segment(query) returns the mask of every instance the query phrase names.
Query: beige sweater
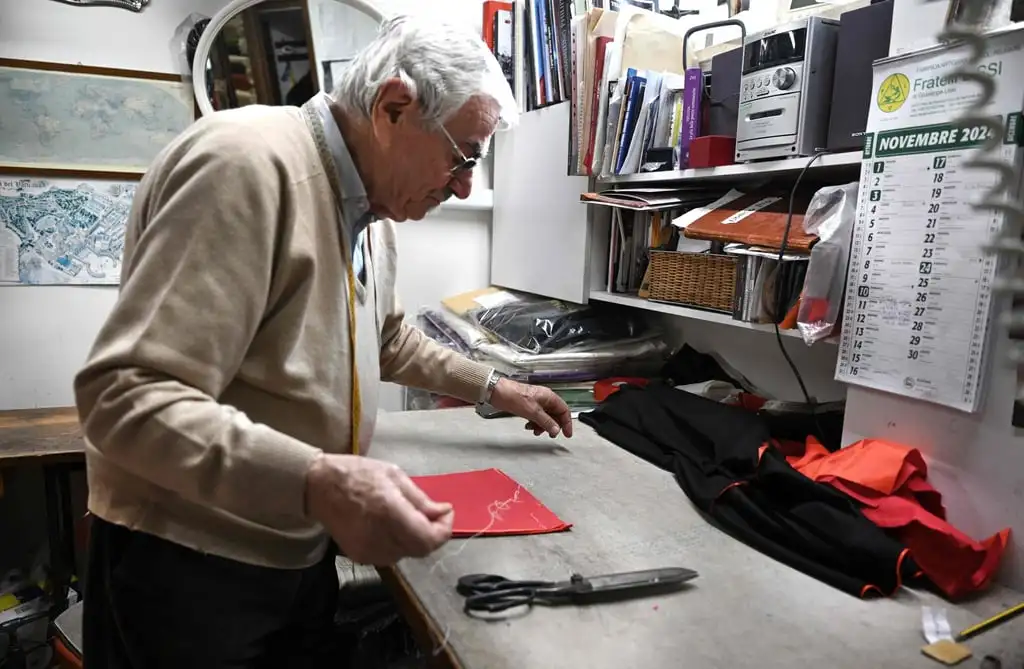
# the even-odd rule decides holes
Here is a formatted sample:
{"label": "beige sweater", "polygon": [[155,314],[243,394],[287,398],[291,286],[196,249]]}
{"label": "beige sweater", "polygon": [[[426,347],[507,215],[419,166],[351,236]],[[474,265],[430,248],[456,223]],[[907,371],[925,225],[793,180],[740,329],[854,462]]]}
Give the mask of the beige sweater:
{"label": "beige sweater", "polygon": [[[201,119],[162,152],[139,185],[128,225],[120,295],[75,383],[76,400],[86,439],[90,510],[99,517],[207,552],[253,564],[297,569],[317,561],[328,543],[323,529],[304,514],[305,475],[317,453],[350,451],[352,367],[350,363],[346,271],[351,254],[331,185],[337,173],[323,161],[305,117],[295,108],[249,107]],[[393,222],[376,222],[368,227],[366,286],[360,285],[356,321],[359,332],[357,350],[363,412],[359,439],[363,453],[371,440],[379,381],[392,381],[476,401],[491,369],[454,354],[405,323],[395,295],[396,246]]]}

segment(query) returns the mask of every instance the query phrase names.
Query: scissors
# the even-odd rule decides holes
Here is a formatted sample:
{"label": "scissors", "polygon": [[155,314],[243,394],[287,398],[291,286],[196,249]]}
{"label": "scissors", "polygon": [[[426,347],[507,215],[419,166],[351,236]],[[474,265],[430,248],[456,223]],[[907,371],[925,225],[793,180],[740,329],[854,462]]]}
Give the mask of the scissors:
{"label": "scissors", "polygon": [[78,6],[101,6],[118,7],[130,10],[136,12],[141,12],[148,4],[150,0],[56,0],[66,4]]}
{"label": "scissors", "polygon": [[507,579],[501,576],[488,574],[471,574],[459,578],[456,587],[457,592],[466,598],[463,607],[465,613],[481,612],[496,613],[520,606],[545,605],[556,605],[568,603],[582,604],[610,593],[639,593],[643,591],[680,585],[697,577],[697,571],[684,568],[662,568],[657,569],[605,575],[586,578],[578,574],[573,574],[568,581],[556,582],[532,580],[520,581]]}

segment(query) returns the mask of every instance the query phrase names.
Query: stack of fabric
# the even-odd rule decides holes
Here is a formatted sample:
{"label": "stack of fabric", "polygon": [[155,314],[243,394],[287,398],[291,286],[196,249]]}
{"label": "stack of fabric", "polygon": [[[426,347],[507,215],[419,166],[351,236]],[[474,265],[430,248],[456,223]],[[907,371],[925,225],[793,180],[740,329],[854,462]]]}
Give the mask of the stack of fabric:
{"label": "stack of fabric", "polygon": [[[593,408],[596,404],[594,393],[595,382],[612,377],[645,377],[658,371],[665,362],[668,350],[661,333],[631,311],[617,308],[613,305],[580,305],[498,289],[490,288],[444,299],[440,307],[420,310],[418,325],[435,341],[496,368],[500,372],[523,382],[549,386],[563,398],[574,412]],[[449,398],[410,393],[407,397],[407,409],[419,409],[452,406],[455,402]]]}
{"label": "stack of fabric", "polygon": [[916,449],[884,440],[868,439],[840,448],[841,414],[818,407],[812,414],[761,399],[746,391],[730,392],[734,378],[705,356],[684,348],[667,366],[661,381],[621,387],[598,408],[579,417],[612,443],[673,474],[685,495],[719,528],[759,551],[846,592],[862,597],[893,594],[903,586],[931,587],[953,601],[980,592],[990,586],[1008,544],[1009,529],[977,542],[947,521],[939,492],[928,482],[926,461]]}

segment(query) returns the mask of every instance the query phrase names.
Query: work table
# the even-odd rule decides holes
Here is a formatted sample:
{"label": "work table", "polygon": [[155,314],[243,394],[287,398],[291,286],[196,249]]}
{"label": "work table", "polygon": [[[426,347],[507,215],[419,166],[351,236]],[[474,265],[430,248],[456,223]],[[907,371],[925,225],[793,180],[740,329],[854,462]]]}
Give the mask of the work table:
{"label": "work table", "polygon": [[7,411],[0,411],[0,464],[9,466],[25,464],[80,461],[83,457],[84,445],[78,421],[77,411],[72,407]]}
{"label": "work table", "polygon": [[[51,584],[55,592],[53,610],[54,616],[65,609],[67,588],[75,569],[75,518],[73,514],[70,477],[73,472],[84,468],[84,442],[78,420],[78,414],[74,406],[42,409],[0,411],[0,477],[5,468],[21,466],[40,466],[43,472],[48,542],[50,549]],[[0,496],[3,490],[3,479],[0,478]]]}
{"label": "work table", "polygon": [[[922,655],[921,605],[944,607],[955,631],[1024,600],[1024,595],[998,587],[968,604],[954,606],[933,595],[906,589],[888,599],[859,600],[779,563],[720,532],[701,517],[671,476],[597,436],[591,429],[577,422],[573,439],[533,437],[517,419],[480,419],[470,408],[382,415],[370,455],[397,463],[413,476],[498,467],[517,481],[574,528],[559,534],[455,540],[427,559],[403,561],[397,569],[402,585],[443,643],[434,647],[464,669],[587,668],[791,669],[794,665],[838,669],[939,667]],[[701,574],[690,587],[665,596],[581,607],[537,607],[505,621],[489,622],[466,617],[454,585],[460,575],[484,572],[516,579],[565,580],[573,571],[585,576],[671,566],[691,567]],[[985,653],[996,654],[1007,668],[1024,664],[1024,619],[1019,619],[969,642],[975,656],[960,666],[977,667]]]}
{"label": "work table", "polygon": [[[922,656],[921,605],[946,608],[955,631],[1024,600],[1024,595],[1000,587],[969,603],[956,607],[931,594],[904,589],[894,598],[866,600],[854,598],[761,554],[712,527],[695,510],[671,476],[611,444],[577,421],[573,439],[533,437],[518,419],[481,419],[470,409],[381,414],[370,456],[396,462],[413,476],[498,467],[516,480],[574,528],[559,534],[454,540],[426,560],[405,560],[384,578],[400,589],[400,600],[412,625],[425,624],[434,635],[436,656],[464,669],[621,669],[626,668],[661,669],[790,669],[794,666],[836,669],[932,669],[942,666]],[[467,618],[454,585],[460,575],[485,572],[517,579],[564,580],[575,571],[585,576],[679,565],[701,573],[691,586],[669,595],[583,607],[536,608],[499,623]],[[0,465],[40,463],[60,476],[65,467],[81,462],[83,445],[73,409],[55,409],[24,412],[0,412]],[[997,654],[1007,669],[1024,665],[1024,618],[968,642],[975,656],[959,666],[976,669],[985,653]],[[63,564],[74,564],[69,525],[66,485],[47,485],[56,495],[50,503],[51,541],[65,545]]]}

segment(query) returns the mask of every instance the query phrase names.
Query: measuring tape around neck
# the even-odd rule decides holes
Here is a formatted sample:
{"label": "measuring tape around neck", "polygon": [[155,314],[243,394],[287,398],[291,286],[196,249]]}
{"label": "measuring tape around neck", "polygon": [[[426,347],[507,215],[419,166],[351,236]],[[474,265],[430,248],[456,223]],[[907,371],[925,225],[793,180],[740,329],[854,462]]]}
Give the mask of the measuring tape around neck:
{"label": "measuring tape around neck", "polygon": [[350,357],[350,365],[352,378],[351,397],[351,453],[359,456],[359,436],[361,420],[361,400],[359,379],[358,375],[356,347],[357,343],[356,318],[356,282],[351,259],[353,254],[349,253],[349,261],[346,265],[346,275],[348,287],[348,321]]}

